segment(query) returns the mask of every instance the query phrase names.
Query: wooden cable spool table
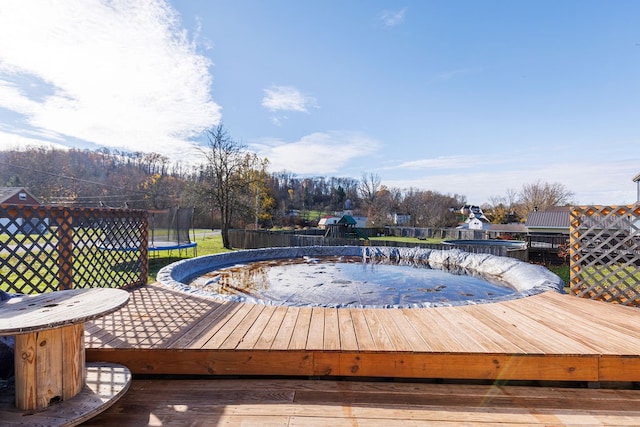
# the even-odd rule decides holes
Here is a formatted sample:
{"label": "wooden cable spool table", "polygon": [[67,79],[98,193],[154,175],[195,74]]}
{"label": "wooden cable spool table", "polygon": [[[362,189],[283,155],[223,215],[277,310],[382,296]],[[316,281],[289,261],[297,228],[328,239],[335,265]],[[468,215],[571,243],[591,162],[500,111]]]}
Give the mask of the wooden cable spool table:
{"label": "wooden cable spool table", "polygon": [[[91,390],[83,394],[87,386],[87,378],[90,373],[93,381],[97,371],[85,365],[84,322],[115,312],[129,301],[129,292],[117,289],[94,288],[67,290],[41,294],[16,297],[0,302],[0,335],[15,336],[15,407],[11,409],[0,406],[0,413],[4,420],[8,413],[30,411],[34,413],[63,403],[76,401],[74,416],[81,415],[82,421],[88,419],[77,412],[80,395],[92,395]],[[120,379],[120,385],[114,389],[114,397],[119,397],[128,388],[131,378],[130,372],[122,366],[110,364],[98,366],[98,375],[104,377],[107,370]],[[82,403],[85,412],[95,415],[97,409]],[[103,396],[99,399],[89,399],[104,405],[110,396]],[[58,425],[71,425],[67,422]],[[23,412],[22,421],[26,421]]]}

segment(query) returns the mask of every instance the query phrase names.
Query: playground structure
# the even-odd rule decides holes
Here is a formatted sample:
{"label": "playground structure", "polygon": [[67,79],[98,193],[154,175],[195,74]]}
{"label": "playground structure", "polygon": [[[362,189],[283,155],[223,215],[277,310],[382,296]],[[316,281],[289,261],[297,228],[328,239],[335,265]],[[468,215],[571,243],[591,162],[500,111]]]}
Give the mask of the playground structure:
{"label": "playground structure", "polygon": [[350,215],[344,215],[334,224],[326,224],[326,229],[324,237],[335,238],[341,238],[360,239],[369,240],[367,235],[362,233],[357,227],[357,221]]}
{"label": "playground structure", "polygon": [[177,250],[179,255],[187,254],[190,248],[193,252],[193,256],[197,256],[197,244],[195,241],[195,233],[193,225],[193,221],[194,207],[175,207],[159,210],[149,210],[149,244],[148,248],[150,256],[158,255],[160,251],[168,251],[170,256],[172,251]]}

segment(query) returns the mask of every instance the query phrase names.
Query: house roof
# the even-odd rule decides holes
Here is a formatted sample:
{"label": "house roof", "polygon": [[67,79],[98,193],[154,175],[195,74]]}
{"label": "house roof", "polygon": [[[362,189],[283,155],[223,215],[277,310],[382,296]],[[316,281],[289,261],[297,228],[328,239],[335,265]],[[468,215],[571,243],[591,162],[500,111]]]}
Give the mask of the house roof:
{"label": "house roof", "polygon": [[21,192],[25,192],[32,198],[37,201],[38,199],[32,194],[24,187],[0,187],[0,203],[3,203],[15,195]]}
{"label": "house roof", "polygon": [[640,182],[640,174],[636,175],[633,179],[633,182]]}
{"label": "house roof", "polygon": [[528,228],[569,228],[570,224],[570,207],[566,206],[558,207],[559,206],[542,211],[535,211],[530,213],[527,218],[525,225]]}

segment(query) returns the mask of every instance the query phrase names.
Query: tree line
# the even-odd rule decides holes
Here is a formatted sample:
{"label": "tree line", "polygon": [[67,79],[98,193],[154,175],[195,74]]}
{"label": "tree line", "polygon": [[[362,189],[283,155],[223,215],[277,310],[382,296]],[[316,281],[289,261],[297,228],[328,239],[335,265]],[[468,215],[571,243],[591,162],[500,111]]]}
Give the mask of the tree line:
{"label": "tree line", "polygon": [[[227,230],[232,227],[251,227],[267,228],[289,226],[313,226],[323,216],[348,209],[355,215],[367,216],[369,226],[378,227],[393,224],[395,215],[402,215],[410,227],[454,227],[461,219],[457,210],[467,203],[466,196],[457,194],[443,194],[435,190],[389,188],[381,184],[381,178],[375,173],[363,174],[358,180],[351,177],[299,177],[288,171],[268,173],[268,159],[260,158],[232,138],[222,124],[206,131],[207,144],[201,148],[202,162],[197,165],[189,165],[156,153],[129,152],[104,148],[97,150],[38,148],[0,151],[0,186],[27,187],[43,204],[88,207],[103,207],[145,209],[160,209],[177,206],[194,206],[196,210],[195,223],[197,227],[213,227]],[[492,223],[522,222],[530,211],[569,202],[573,194],[561,184],[537,181],[517,190],[508,190],[507,194],[493,197],[481,206]]]}

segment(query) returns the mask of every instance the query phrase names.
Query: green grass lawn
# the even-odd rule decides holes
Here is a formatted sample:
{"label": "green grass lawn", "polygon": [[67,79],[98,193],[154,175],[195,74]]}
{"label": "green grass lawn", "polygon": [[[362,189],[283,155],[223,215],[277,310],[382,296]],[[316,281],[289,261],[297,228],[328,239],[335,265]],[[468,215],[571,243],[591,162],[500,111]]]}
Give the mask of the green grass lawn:
{"label": "green grass lawn", "polygon": [[[220,253],[230,251],[223,247],[222,238],[220,233],[215,233],[210,230],[196,230],[197,255],[199,256]],[[181,257],[175,255],[177,251],[173,251],[170,253],[157,252],[157,256],[153,256],[149,258],[149,276],[148,283],[155,282],[158,271],[163,267],[179,260],[187,258],[191,258],[192,252],[188,249],[188,255]]]}
{"label": "green grass lawn", "polygon": [[555,265],[547,266],[547,268],[555,274],[559,276],[564,282],[565,286],[564,290],[567,292],[569,291],[570,281],[570,269],[568,263],[563,265]]}

